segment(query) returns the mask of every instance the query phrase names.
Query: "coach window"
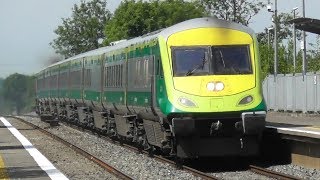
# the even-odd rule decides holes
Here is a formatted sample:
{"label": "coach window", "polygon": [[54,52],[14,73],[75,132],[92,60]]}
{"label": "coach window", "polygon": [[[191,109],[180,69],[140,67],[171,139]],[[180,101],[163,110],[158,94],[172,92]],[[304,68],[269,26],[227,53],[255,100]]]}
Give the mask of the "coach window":
{"label": "coach window", "polygon": [[122,87],[122,65],[120,64],[121,65],[117,65],[119,66],[119,70],[118,75],[119,73],[118,78],[118,87]]}
{"label": "coach window", "polygon": [[114,71],[113,73],[114,67],[112,66],[110,66],[110,79],[109,77],[110,81],[110,87],[113,87],[114,82],[113,84],[114,76]]}
{"label": "coach window", "polygon": [[84,75],[85,79],[85,87],[91,87],[91,69],[86,69],[85,72],[85,77]]}
{"label": "coach window", "polygon": [[42,88],[41,89],[42,85],[41,82],[42,84],[41,79],[38,79],[37,82],[37,90],[41,90]]}
{"label": "coach window", "polygon": [[116,65],[116,76],[115,81],[116,79],[116,85],[114,86],[119,87],[119,77],[120,79],[119,73],[120,69],[119,65]]}
{"label": "coach window", "polygon": [[81,84],[81,78],[78,77],[81,77],[81,70],[76,70],[78,71],[74,71],[70,73],[71,77],[70,80],[71,78],[71,87],[75,88],[79,88]]}
{"label": "coach window", "polygon": [[140,59],[139,59],[135,61],[135,66],[136,64],[135,70],[136,72],[134,74],[135,78],[134,85],[135,88],[139,88],[140,86],[140,82],[141,84],[140,79],[141,76],[140,71],[141,67],[140,66]]}
{"label": "coach window", "polygon": [[111,81],[110,83],[111,79],[111,70],[110,66],[108,67],[107,68],[107,87],[110,87]]}
{"label": "coach window", "polygon": [[106,83],[107,85],[105,86],[109,87],[110,85],[110,67],[106,67],[106,75],[107,79],[106,77]]}
{"label": "coach window", "polygon": [[64,88],[65,86],[65,80],[66,80],[65,76],[65,72],[61,73],[59,75],[59,88]]}
{"label": "coach window", "polygon": [[119,86],[123,87],[123,64],[121,64],[121,65],[120,69],[121,67],[120,71],[120,81],[121,85]]}
{"label": "coach window", "polygon": [[47,84],[48,78],[45,72],[44,75],[43,86],[45,91],[47,88]]}
{"label": "coach window", "polygon": [[112,67],[110,67],[112,66],[108,67],[108,82],[110,88],[112,85]]}
{"label": "coach window", "polygon": [[107,73],[107,67],[105,67],[104,70],[104,87],[107,87],[107,81],[108,83],[107,76],[108,78]]}
{"label": "coach window", "polygon": [[51,85],[50,89],[55,89],[56,84],[55,83],[56,78],[54,77],[57,75],[52,75],[51,78]]}
{"label": "coach window", "polygon": [[144,77],[145,75],[144,82],[144,86],[146,89],[149,85],[149,77],[150,79],[149,74],[149,66],[148,68],[149,63],[149,59],[147,57],[144,61],[144,74],[145,72]]}
{"label": "coach window", "polygon": [[157,76],[158,74],[160,78],[163,78],[164,74],[163,76],[163,70],[162,63],[160,58],[158,58],[157,61],[158,66],[157,71]]}
{"label": "coach window", "polygon": [[114,64],[112,67],[113,70],[112,71],[113,75],[112,78],[113,76],[112,81],[113,82],[112,87],[116,87],[116,67]]}

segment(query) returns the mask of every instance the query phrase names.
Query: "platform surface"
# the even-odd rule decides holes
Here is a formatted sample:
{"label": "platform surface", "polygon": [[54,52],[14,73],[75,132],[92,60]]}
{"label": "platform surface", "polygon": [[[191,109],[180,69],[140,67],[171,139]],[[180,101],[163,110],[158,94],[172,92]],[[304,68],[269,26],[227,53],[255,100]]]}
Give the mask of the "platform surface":
{"label": "platform surface", "polygon": [[278,133],[291,135],[305,137],[320,139],[320,114],[309,114],[295,113],[277,112],[269,111],[267,114],[267,122],[266,127],[268,128],[275,129]]}
{"label": "platform surface", "polygon": [[49,179],[58,180],[62,180],[67,179],[61,172],[54,167],[52,163],[35,148],[23,135],[4,118],[0,116],[0,179],[21,179],[44,180]]}

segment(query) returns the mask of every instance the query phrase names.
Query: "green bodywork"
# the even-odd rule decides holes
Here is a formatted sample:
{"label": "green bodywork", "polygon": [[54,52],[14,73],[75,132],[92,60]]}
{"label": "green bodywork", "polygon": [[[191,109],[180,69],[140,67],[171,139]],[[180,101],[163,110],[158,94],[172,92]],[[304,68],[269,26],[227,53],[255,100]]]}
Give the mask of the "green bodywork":
{"label": "green bodywork", "polygon": [[[122,88],[106,88],[104,83],[102,91],[101,84],[95,85],[91,87],[84,87],[83,77],[79,77],[82,84],[76,88],[68,87],[68,88],[48,90],[44,89],[37,91],[37,97],[40,98],[54,97],[59,98],[66,98],[91,101],[109,104],[143,107],[152,107],[161,111],[166,116],[172,113],[191,113],[181,109],[168,100],[168,96],[175,96],[176,93],[173,89],[169,90],[166,84],[172,83],[172,74],[171,63],[168,57],[168,50],[165,39],[160,36],[157,38],[128,46],[121,49],[107,52],[103,54],[85,57],[84,59],[75,59],[61,64],[56,68],[49,71],[51,74],[55,74],[68,71],[71,72],[81,69],[91,69],[91,73],[99,69],[103,71],[108,64],[126,64],[124,70],[126,70],[128,63],[138,58],[153,57],[154,71],[153,75],[154,89],[148,88],[144,90],[136,91],[127,87],[127,82],[124,80]],[[242,108],[241,112],[252,111],[266,111],[266,106],[263,99],[255,106],[257,107]],[[261,84],[260,79],[260,63],[258,60],[256,64],[257,72],[256,78],[257,84]],[[258,96],[262,96],[261,90],[250,90]],[[255,55],[259,56],[257,47],[255,47]],[[192,95],[183,94],[186,97],[190,97],[192,100]],[[205,101],[205,97],[201,97],[201,101]],[[202,109],[197,109],[198,113]],[[40,72],[38,76],[42,76]],[[83,76],[83,71],[80,75]],[[256,39],[254,39],[256,45]],[[156,94],[152,94],[153,91]]]}

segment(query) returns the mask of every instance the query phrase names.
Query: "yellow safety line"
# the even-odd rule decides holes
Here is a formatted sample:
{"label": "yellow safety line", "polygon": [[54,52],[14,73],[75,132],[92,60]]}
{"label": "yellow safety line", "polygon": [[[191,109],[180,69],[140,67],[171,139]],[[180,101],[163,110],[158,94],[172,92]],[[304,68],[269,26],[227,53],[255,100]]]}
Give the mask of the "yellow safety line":
{"label": "yellow safety line", "polygon": [[3,158],[2,157],[0,153],[0,179],[3,180],[9,180],[9,178],[6,168],[4,164]]}

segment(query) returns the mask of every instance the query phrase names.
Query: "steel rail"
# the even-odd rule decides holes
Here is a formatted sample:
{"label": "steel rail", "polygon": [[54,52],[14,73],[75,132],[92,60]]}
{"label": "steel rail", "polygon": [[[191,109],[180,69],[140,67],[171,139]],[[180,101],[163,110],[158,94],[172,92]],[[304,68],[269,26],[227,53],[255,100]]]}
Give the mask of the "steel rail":
{"label": "steel rail", "polygon": [[34,124],[27,121],[20,117],[12,116],[3,116],[9,118],[13,118],[17,119],[26,124],[36,129],[52,138],[62,143],[68,147],[74,150],[78,153],[90,160],[114,175],[119,178],[125,180],[132,180],[134,179],[119,170],[110,165],[98,158],[94,156],[82,149],[57,136]]}
{"label": "steel rail", "polygon": [[282,180],[299,180],[301,179],[293,176],[278,172],[266,169],[266,168],[259,167],[254,165],[249,165],[249,170],[256,173],[269,177]]}

